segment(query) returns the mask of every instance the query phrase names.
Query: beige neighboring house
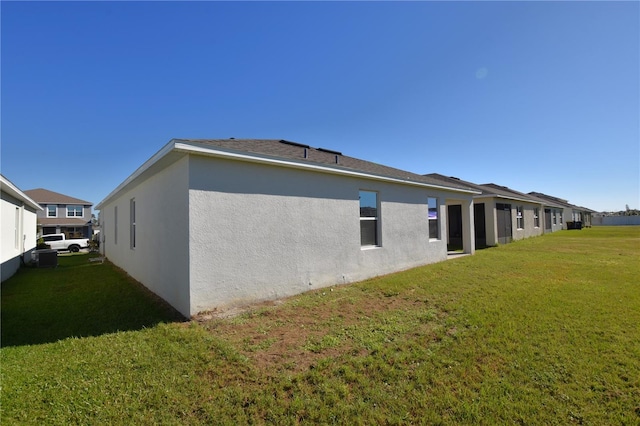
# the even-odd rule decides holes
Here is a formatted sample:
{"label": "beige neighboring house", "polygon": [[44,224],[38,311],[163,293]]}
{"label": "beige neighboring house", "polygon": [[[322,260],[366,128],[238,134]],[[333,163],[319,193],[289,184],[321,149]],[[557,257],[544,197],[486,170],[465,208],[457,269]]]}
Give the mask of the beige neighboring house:
{"label": "beige neighboring house", "polygon": [[1,192],[0,211],[0,247],[1,269],[0,273],[1,281],[5,281],[17,271],[20,266],[21,262],[29,262],[31,258],[31,252],[36,246],[37,212],[43,210],[38,204],[6,178],[0,174],[0,188]]}
{"label": "beige neighboring house", "polygon": [[314,289],[357,281],[447,259],[447,232],[445,200],[456,199],[462,207],[465,233],[462,237],[464,251],[473,254],[472,197],[476,192],[455,183],[443,183],[428,177],[347,156],[337,151],[284,140],[244,139],[185,140],[173,139],[95,206],[100,211],[101,249],[107,258],[187,316],[204,311],[284,297]]}
{"label": "beige neighboring house", "polygon": [[[473,196],[474,208],[474,219],[475,247],[480,248],[509,243],[513,241],[541,235],[544,233],[562,229],[562,224],[556,224],[562,212],[561,206],[551,207],[542,200],[504,186],[491,183],[485,184],[477,184],[454,177],[449,177],[439,174],[433,173],[426,176],[439,180],[445,183],[457,183],[480,192]],[[460,238],[463,228],[463,222],[460,218],[460,205],[454,200],[447,200],[448,230],[447,230],[449,250],[456,250],[460,248]],[[549,219],[549,228],[546,227],[546,219]],[[551,213],[546,216],[547,208]],[[553,225],[551,219],[553,215],[553,221]]]}
{"label": "beige neighboring house", "polygon": [[26,190],[25,193],[39,204],[44,209],[38,212],[38,236],[63,233],[69,238],[91,238],[93,234],[92,229],[92,203],[66,195],[45,189],[39,188],[38,189]]}
{"label": "beige neighboring house", "polygon": [[580,229],[584,227],[592,227],[592,214],[596,212],[585,207],[583,207],[574,205],[568,202],[568,200],[563,199],[553,196],[538,192],[530,192],[529,195],[536,197],[550,203],[554,203],[562,208],[561,224],[563,229]]}

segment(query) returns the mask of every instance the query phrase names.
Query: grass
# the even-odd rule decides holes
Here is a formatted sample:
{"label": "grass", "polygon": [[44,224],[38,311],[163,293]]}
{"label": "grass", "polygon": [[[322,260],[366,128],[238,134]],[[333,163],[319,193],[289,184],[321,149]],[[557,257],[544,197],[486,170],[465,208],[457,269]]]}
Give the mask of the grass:
{"label": "grass", "polygon": [[[578,231],[564,231],[477,252],[470,256],[349,285],[307,293],[277,305],[263,304],[235,318],[177,322],[174,314],[110,264],[90,265],[85,257],[62,258],[58,270],[25,269],[2,285],[1,415],[4,424],[99,424],[268,424],[334,423],[343,424],[640,424],[640,227],[600,227]],[[105,326],[95,318],[107,318]]]}
{"label": "grass", "polygon": [[160,322],[180,320],[180,314],[155,297],[142,286],[111,265],[89,262],[87,254],[59,255],[59,266],[55,268],[23,268],[14,276],[2,284],[1,339],[2,347],[53,342],[69,337],[81,337],[96,336],[111,332],[140,329],[144,327],[151,327]]}

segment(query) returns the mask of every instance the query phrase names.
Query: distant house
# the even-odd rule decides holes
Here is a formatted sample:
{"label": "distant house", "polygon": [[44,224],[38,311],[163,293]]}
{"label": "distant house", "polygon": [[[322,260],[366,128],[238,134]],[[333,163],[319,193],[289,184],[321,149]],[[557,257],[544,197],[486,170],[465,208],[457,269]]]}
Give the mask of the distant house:
{"label": "distant house", "polygon": [[67,238],[91,238],[92,234],[92,228],[91,215],[92,203],[52,191],[40,188],[24,191],[27,195],[38,203],[44,209],[38,212],[38,236],[50,234],[65,233]]}
{"label": "distant house", "polygon": [[5,280],[13,275],[19,268],[21,260],[28,263],[31,259],[31,251],[36,247],[36,234],[37,212],[43,210],[40,206],[5,177],[0,174],[0,221],[1,231],[0,235],[1,281]]}
{"label": "distant house", "polygon": [[447,259],[447,232],[445,200],[454,199],[460,203],[464,231],[462,249],[473,254],[472,195],[476,192],[456,183],[446,183],[424,176],[343,155],[339,152],[283,140],[179,140],[173,139],[96,206],[100,213],[103,254],[110,260],[187,316],[203,311],[283,297],[326,286],[347,283]]}
{"label": "distant house", "polygon": [[592,227],[592,214],[596,212],[587,208],[574,205],[563,199],[542,193],[536,192],[530,192],[529,195],[531,195],[562,207],[562,223],[563,229],[570,229],[577,225],[581,227]]}
{"label": "distant house", "polygon": [[[439,174],[434,173],[425,175],[445,183],[458,183],[471,190],[478,191],[473,197],[474,203],[474,220],[475,246],[479,248],[512,242],[512,241],[530,237],[542,235],[545,231],[543,217],[542,218],[544,206],[542,201],[507,187],[494,184],[477,184],[454,177],[449,177]],[[449,249],[454,250],[459,248],[459,240],[456,236],[460,234],[461,224],[459,209],[459,205],[452,201],[447,201]]]}

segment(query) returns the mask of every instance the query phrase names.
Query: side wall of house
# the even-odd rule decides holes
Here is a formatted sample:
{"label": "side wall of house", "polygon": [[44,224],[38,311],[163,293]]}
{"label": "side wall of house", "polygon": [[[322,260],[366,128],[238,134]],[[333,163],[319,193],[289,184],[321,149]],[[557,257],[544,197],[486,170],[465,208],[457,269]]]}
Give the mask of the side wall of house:
{"label": "side wall of house", "polygon": [[[184,157],[151,177],[134,186],[114,199],[104,203],[100,212],[100,219],[103,226],[102,239],[102,248],[106,257],[152,291],[168,302],[184,315],[189,317],[189,284],[188,167],[188,159]],[[132,244],[132,200],[135,200],[135,248]]]}
{"label": "side wall of house", "polygon": [[23,202],[2,191],[0,199],[0,218],[2,219],[0,225],[0,256],[1,266],[0,273],[1,281],[4,281],[13,275],[17,271],[20,266],[20,257],[24,255],[24,261],[28,263],[31,259],[31,253],[36,245],[36,236],[37,218],[36,211],[32,208],[24,206]]}
{"label": "side wall of house", "polygon": [[[544,233],[544,218],[542,217],[544,210],[540,204],[519,202],[514,200],[512,204],[512,213],[513,235],[513,241],[541,235]],[[517,206],[523,206],[523,213],[524,225],[522,228],[518,228],[517,223]],[[540,226],[536,227],[534,217],[534,208],[538,208],[540,218]]]}
{"label": "side wall of house", "polygon": [[[190,217],[191,313],[259,301],[279,298],[323,287],[351,282],[446,259],[446,219],[445,192],[390,183],[245,162],[190,156]],[[359,200],[359,190],[376,191],[378,195],[380,247],[361,247]],[[429,240],[428,197],[439,198],[440,240]]]}

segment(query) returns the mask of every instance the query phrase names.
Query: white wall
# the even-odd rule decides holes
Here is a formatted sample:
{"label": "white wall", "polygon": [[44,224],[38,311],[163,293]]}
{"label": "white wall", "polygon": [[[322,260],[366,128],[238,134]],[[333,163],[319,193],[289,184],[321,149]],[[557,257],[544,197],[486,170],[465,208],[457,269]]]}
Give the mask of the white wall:
{"label": "white wall", "polygon": [[640,216],[593,216],[592,219],[592,226],[619,226],[640,225]]}
{"label": "white wall", "polygon": [[[187,317],[190,313],[189,288],[189,236],[188,159],[184,157],[137,185],[101,206],[100,217],[104,226],[102,248],[107,258],[155,293],[167,301]],[[136,199],[136,248],[130,249],[130,198]],[[118,206],[117,233],[117,244],[115,239],[116,227],[114,213],[114,206]]]}
{"label": "white wall", "polygon": [[0,253],[1,269],[0,271],[1,281],[4,281],[13,275],[18,269],[20,265],[20,256],[24,255],[24,261],[28,263],[31,259],[31,251],[36,247],[36,237],[37,217],[35,209],[27,206],[21,201],[2,191],[0,202]]}
{"label": "white wall", "polygon": [[[359,280],[446,259],[446,240],[429,241],[427,197],[439,197],[441,236],[446,237],[446,217],[445,196],[451,194],[409,186],[236,161],[190,156],[190,224],[191,314],[220,307],[283,297],[317,288]],[[359,193],[360,189],[378,191],[380,209],[381,247],[363,249],[360,244]]]}

